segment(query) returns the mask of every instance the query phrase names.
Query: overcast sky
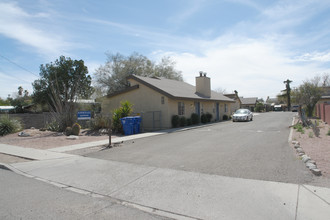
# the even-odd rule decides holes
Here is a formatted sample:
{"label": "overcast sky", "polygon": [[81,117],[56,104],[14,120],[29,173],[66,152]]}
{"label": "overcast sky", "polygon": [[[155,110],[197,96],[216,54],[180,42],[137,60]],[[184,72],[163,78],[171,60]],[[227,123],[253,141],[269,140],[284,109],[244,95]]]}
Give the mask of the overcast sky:
{"label": "overcast sky", "polygon": [[94,70],[106,61],[106,52],[129,55],[136,51],[155,61],[166,55],[176,61],[176,68],[181,71],[186,82],[195,85],[195,78],[199,71],[205,71],[211,79],[211,89],[224,89],[229,93],[236,89],[240,96],[265,98],[268,96],[273,97],[286,87],[282,82],[287,79],[293,80],[292,86],[298,86],[304,80],[319,74],[330,73],[330,0],[285,0],[281,1],[267,0],[142,0],[138,1],[128,0],[21,0],[0,0],[0,96],[4,98],[17,91],[19,85],[33,93],[31,83],[38,78],[40,65],[51,62],[63,55],[84,60],[89,69],[89,73],[93,75]]}

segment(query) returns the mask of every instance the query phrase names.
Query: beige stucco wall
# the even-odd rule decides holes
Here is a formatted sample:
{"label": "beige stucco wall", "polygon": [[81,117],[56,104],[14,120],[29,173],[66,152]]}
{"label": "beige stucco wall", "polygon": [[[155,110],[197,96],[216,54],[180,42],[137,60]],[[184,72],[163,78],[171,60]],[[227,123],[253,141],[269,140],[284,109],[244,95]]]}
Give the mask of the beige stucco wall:
{"label": "beige stucco wall", "polygon": [[240,102],[237,100],[235,100],[235,103],[231,103],[230,114],[234,113],[236,110],[240,109]]}
{"label": "beige stucco wall", "polygon": [[[110,98],[106,98],[102,103],[102,113],[104,114],[113,113],[113,110],[120,107],[120,102],[124,101],[128,101],[133,104],[133,110],[134,114],[141,115],[143,119],[143,126],[145,130],[161,129],[165,128],[169,128],[171,125],[167,119],[168,111],[168,98],[165,96],[145,86],[140,84],[138,89],[133,90]],[[164,97],[164,104],[161,104],[161,97]],[[135,85],[132,81],[131,86]]]}

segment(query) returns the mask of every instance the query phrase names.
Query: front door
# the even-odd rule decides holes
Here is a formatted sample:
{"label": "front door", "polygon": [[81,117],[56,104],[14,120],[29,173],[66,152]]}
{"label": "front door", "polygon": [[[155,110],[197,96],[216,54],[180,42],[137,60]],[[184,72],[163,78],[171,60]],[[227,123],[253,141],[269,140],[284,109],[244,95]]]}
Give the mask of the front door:
{"label": "front door", "polygon": [[199,115],[197,116],[200,116],[200,102],[195,102],[195,113]]}

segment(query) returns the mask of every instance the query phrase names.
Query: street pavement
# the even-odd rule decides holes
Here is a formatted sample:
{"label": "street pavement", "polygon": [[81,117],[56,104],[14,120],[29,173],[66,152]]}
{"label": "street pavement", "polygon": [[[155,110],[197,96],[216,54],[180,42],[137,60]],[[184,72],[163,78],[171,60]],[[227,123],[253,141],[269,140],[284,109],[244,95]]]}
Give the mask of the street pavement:
{"label": "street pavement", "polygon": [[297,113],[285,112],[274,112],[255,115],[253,122],[231,122],[231,121],[216,123],[206,127],[188,130],[184,132],[173,132],[169,134],[127,141],[118,147],[103,150],[85,154],[85,156],[114,161],[133,163],[143,165],[209,174],[250,179],[284,182],[285,183],[308,184],[314,181],[315,177],[297,157],[293,147],[288,142],[292,118]]}
{"label": "street pavement", "polygon": [[131,219],[136,219],[157,220],[166,218],[141,211],[137,209],[120,204],[115,200],[108,197],[102,197],[98,195],[84,195],[80,193],[75,193],[76,189],[68,187],[64,189],[60,187],[35,179],[26,177],[7,170],[0,169],[0,185],[1,191],[0,198],[0,219],[4,220],[19,219],[78,219],[120,219],[124,220]]}
{"label": "street pavement", "polygon": [[[71,188],[88,195],[93,194],[105,196],[115,200],[122,204],[154,214],[176,219],[311,219],[330,219],[330,188],[313,186],[306,184],[288,183],[226,176],[208,173],[142,164],[77,156],[66,156],[66,152],[55,158],[47,158],[36,161],[3,165],[20,174],[36,179],[42,180],[64,188]],[[8,146],[0,145],[0,152],[6,148],[8,154]],[[131,136],[130,141],[138,140]],[[59,152],[47,151],[48,154]],[[207,130],[208,126],[202,128]],[[287,129],[287,137],[289,132]]]}

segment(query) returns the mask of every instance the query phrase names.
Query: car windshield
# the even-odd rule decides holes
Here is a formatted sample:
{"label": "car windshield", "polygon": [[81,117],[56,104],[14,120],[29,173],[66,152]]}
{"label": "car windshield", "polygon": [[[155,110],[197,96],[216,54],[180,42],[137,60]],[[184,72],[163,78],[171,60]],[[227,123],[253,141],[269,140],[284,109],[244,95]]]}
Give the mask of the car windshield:
{"label": "car windshield", "polygon": [[236,111],[235,114],[248,114],[248,111],[243,109],[240,109]]}

